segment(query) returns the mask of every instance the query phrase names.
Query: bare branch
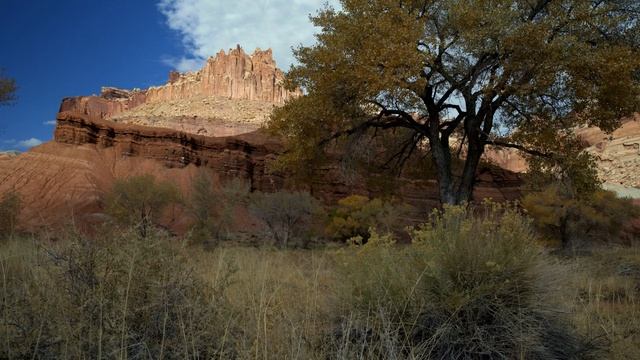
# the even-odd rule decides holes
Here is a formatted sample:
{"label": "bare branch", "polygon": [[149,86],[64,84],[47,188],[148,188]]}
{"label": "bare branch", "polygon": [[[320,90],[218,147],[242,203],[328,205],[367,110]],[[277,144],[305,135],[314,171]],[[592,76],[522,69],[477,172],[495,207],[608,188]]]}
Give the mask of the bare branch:
{"label": "bare branch", "polygon": [[549,158],[553,157],[553,153],[546,153],[536,150],[527,148],[521,145],[494,140],[488,140],[484,142],[487,145],[500,147],[513,148],[534,156]]}
{"label": "bare branch", "polygon": [[335,132],[329,137],[324,139],[318,143],[319,146],[323,146],[330,142],[343,136],[348,136],[365,131],[372,128],[384,129],[397,128],[402,128],[415,129],[404,121],[403,117],[395,116],[386,116],[381,112],[379,115],[356,126],[345,130]]}

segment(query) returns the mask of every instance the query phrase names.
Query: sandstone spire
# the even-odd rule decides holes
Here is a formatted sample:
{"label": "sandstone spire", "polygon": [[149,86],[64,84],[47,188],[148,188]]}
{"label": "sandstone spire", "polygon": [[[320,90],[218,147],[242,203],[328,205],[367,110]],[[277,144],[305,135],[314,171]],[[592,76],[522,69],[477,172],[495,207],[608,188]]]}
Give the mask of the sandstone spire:
{"label": "sandstone spire", "polygon": [[238,45],[236,49],[230,49],[227,54],[223,49],[213,57],[209,58],[202,69],[196,72],[180,74],[172,72],[168,83],[162,86],[148,88],[146,92],[147,102],[174,100],[200,96],[218,96],[233,99],[258,100],[282,105],[288,99],[301,95],[300,91],[288,91],[283,87],[284,73],[277,68],[270,48],[264,51],[257,49],[253,54],[249,55]]}

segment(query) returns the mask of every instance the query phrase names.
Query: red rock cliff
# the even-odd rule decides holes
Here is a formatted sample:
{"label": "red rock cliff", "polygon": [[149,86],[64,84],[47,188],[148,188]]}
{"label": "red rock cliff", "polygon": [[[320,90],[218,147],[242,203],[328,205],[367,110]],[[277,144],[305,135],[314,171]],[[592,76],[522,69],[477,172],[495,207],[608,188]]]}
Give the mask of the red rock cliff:
{"label": "red rock cliff", "polygon": [[[103,218],[101,200],[112,185],[115,179],[142,173],[150,173],[161,179],[171,180],[187,192],[192,179],[200,167],[211,168],[219,180],[239,178],[249,182],[253,191],[272,191],[290,186],[286,174],[269,172],[269,165],[283,149],[278,139],[266,136],[259,131],[235,136],[209,137],[168,129],[117,123],[104,120],[92,120],[86,115],[70,112],[58,113],[55,141],[44,144],[18,156],[0,160],[0,193],[13,189],[19,191],[24,200],[24,210],[21,214],[21,225],[27,229],[63,224],[73,221],[81,223]],[[313,181],[305,186],[313,195],[331,203],[342,197],[356,193],[373,197],[380,195],[380,190],[367,185],[362,179],[346,181],[337,164],[318,169]],[[429,210],[439,204],[436,181],[400,178],[393,194],[413,206],[414,210],[408,220],[416,222],[425,220]],[[476,200],[490,197],[498,201],[519,199],[521,181],[515,174],[496,168],[480,169],[475,195]],[[184,216],[176,216],[168,226],[178,231],[185,229]]]}
{"label": "red rock cliff", "polygon": [[270,49],[265,51],[257,50],[251,55],[246,54],[239,45],[236,49],[230,50],[228,54],[221,50],[215,57],[209,57],[203,69],[194,73],[178,74],[173,73],[169,82],[163,86],[149,88],[146,92],[148,102],[173,100],[198,96],[219,96],[234,99],[256,100],[278,104],[282,104],[293,97],[301,95],[300,91],[288,91],[283,87],[284,75],[282,71],[277,68]]}
{"label": "red rock cliff", "polygon": [[101,96],[88,96],[64,98],[59,112],[72,112],[88,116],[92,120],[104,119],[147,104],[202,97],[219,97],[235,100],[248,100],[278,105],[284,104],[287,100],[302,95],[301,90],[290,91],[284,88],[284,73],[277,67],[271,50],[257,50],[251,55],[246,54],[242,48],[238,47],[227,52],[221,51],[215,56],[208,59],[201,70],[182,74],[174,71],[169,73],[169,80],[166,84],[145,89],[126,90],[108,87],[102,88]]}

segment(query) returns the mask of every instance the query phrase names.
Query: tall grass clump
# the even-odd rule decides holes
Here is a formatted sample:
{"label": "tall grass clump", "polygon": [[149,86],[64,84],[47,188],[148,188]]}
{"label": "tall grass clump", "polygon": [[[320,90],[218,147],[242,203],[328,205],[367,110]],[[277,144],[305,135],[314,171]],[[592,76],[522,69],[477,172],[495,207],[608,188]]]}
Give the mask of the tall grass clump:
{"label": "tall grass clump", "polygon": [[397,246],[392,235],[381,235],[372,229],[367,243],[363,245],[354,245],[350,248],[337,250],[336,256],[337,278],[335,288],[335,306],[334,329],[328,336],[325,352],[331,354],[330,358],[339,359],[401,359],[410,358],[412,344],[409,337],[421,311],[424,307],[424,298],[419,295],[417,288],[428,269],[428,262],[421,249],[413,246]]}
{"label": "tall grass clump", "polygon": [[270,247],[218,247],[209,252],[200,252],[192,257],[202,262],[203,278],[216,282],[220,275],[219,264],[228,263],[234,270],[232,281],[225,292],[229,304],[233,310],[233,320],[235,327],[233,342],[238,359],[328,359],[323,350],[324,335],[331,329],[330,317],[333,311],[330,300],[334,282],[334,268],[330,254],[324,251],[301,249],[277,249]]}
{"label": "tall grass clump", "polygon": [[227,327],[226,305],[223,294],[224,280],[214,287],[195,275],[181,248],[156,234],[147,234],[143,239],[136,230],[99,239],[90,240],[72,234],[65,244],[51,247],[19,245],[19,251],[4,251],[0,262],[2,274],[0,325],[0,358],[226,358],[233,355],[231,348],[225,345],[231,329]]}
{"label": "tall grass clump", "polygon": [[347,288],[341,299],[345,310],[340,323],[335,349],[343,358],[478,359],[585,359],[593,352],[572,328],[560,305],[562,283],[559,277],[563,269],[547,257],[536,243],[528,220],[511,207],[487,204],[481,209],[450,207],[433,213],[429,222],[412,230],[413,245],[398,248],[390,244],[389,238],[377,234],[353,256],[342,258],[342,272]]}
{"label": "tall grass clump", "polygon": [[0,238],[9,237],[14,234],[16,227],[21,205],[21,200],[19,194],[14,191],[9,191],[0,196]]}
{"label": "tall grass clump", "polygon": [[576,265],[577,270],[571,274],[574,284],[572,297],[566,301],[573,306],[573,316],[576,327],[588,337],[608,346],[607,359],[640,359],[640,248],[636,247],[611,247],[601,248],[587,256],[579,256],[572,258]]}

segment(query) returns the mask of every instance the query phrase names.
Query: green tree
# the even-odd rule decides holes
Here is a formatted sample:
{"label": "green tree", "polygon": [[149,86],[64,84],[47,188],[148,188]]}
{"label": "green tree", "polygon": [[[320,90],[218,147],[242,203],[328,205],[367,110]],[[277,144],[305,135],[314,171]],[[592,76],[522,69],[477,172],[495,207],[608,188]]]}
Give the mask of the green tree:
{"label": "green tree", "polygon": [[549,240],[558,240],[563,247],[586,245],[597,243],[610,243],[619,242],[629,223],[640,215],[640,207],[636,206],[630,198],[618,198],[614,192],[602,190],[595,191],[586,196],[576,197],[557,184],[546,186],[543,191],[531,193],[523,198],[522,207],[533,220],[535,226],[539,233]]}
{"label": "green tree", "polygon": [[16,99],[16,95],[17,87],[14,79],[5,76],[2,70],[0,68],[0,105],[4,105],[13,103]]}
{"label": "green tree", "polygon": [[[640,2],[632,0],[342,0],[340,11],[326,5],[311,21],[321,29],[314,46],[301,46],[294,51],[299,64],[288,72],[288,86],[305,88],[306,95],[291,101],[272,115],[268,127],[287,138],[290,148],[283,159],[285,164],[304,164],[324,158],[327,145],[344,144],[347,138],[393,132],[404,134],[403,146],[388,156],[403,159],[420,150],[428,151],[436,170],[441,202],[460,203],[470,199],[480,159],[487,146],[514,148],[547,161],[539,169],[553,172],[563,164],[570,146],[576,139],[573,130],[576,126],[587,125],[610,131],[619,126],[621,118],[640,109]],[[461,143],[462,151],[452,152],[454,142]],[[461,153],[462,167],[453,167]]]}
{"label": "green tree", "polygon": [[178,202],[180,199],[179,191],[173,183],[157,181],[153,175],[145,174],[116,180],[111,191],[106,198],[106,212],[123,225],[133,226],[138,229],[140,236],[145,237],[147,236],[156,219],[160,216],[167,205]]}

